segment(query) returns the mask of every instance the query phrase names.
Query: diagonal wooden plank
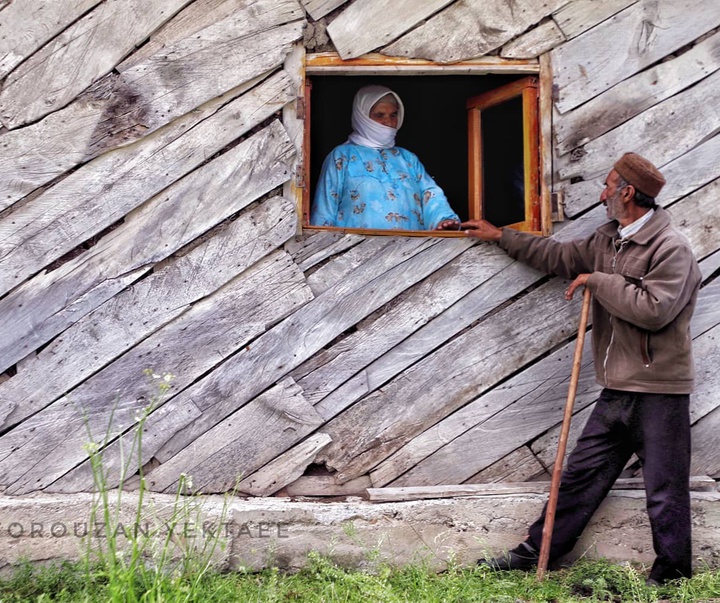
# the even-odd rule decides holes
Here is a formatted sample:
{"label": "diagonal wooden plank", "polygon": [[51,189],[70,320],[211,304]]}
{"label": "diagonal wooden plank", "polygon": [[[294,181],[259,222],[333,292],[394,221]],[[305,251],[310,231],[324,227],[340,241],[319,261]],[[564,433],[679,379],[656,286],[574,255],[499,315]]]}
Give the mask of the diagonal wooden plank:
{"label": "diagonal wooden plank", "polygon": [[[96,435],[107,433],[117,436],[138,421],[137,415],[156,394],[152,383],[143,382],[142,372],[149,368],[161,375],[175,373],[171,393],[181,391],[264,332],[269,324],[281,319],[309,300],[311,295],[302,275],[286,253],[278,251],[265,258],[212,295],[193,305],[191,309],[152,335],[60,400],[28,419],[0,438],[0,483],[9,484],[8,492],[26,492],[44,488],[87,458],[83,446],[87,441],[87,429]],[[174,414],[194,422],[198,406],[193,404]],[[144,433],[143,452],[151,456],[147,449],[153,447],[152,435]],[[109,469],[122,462],[120,449],[117,458],[107,458]],[[177,422],[170,431],[161,420],[164,436],[168,437],[177,430]]]}
{"label": "diagonal wooden plank", "polygon": [[689,151],[720,131],[720,103],[711,102],[720,95],[720,70],[715,72],[694,86],[654,106],[598,138],[584,145],[582,155],[576,158],[569,154],[561,158],[559,173],[563,180],[581,175],[585,180],[606,174],[618,157],[628,150],[633,150],[645,156],[656,165],[662,166]]}
{"label": "diagonal wooden plank", "polygon": [[360,56],[389,43],[437,11],[450,4],[453,0],[424,0],[421,4],[414,0],[355,0],[336,18],[328,26],[327,30],[337,51],[344,60]]}
{"label": "diagonal wooden plank", "polygon": [[130,147],[106,154],[81,168],[42,195],[0,219],[0,296],[20,284],[28,277],[122,217],[127,213],[190,172],[287,102],[289,91],[286,79],[282,77],[267,82],[258,91],[242,97],[183,135],[182,125],[179,131],[172,127],[162,130]]}
{"label": "diagonal wooden plank", "polygon": [[576,37],[638,1],[639,0],[604,0],[600,3],[596,0],[573,0],[553,14],[553,19],[568,39]]}
{"label": "diagonal wooden plank", "polygon": [[[562,419],[574,349],[573,341],[556,352],[471,403],[418,436],[376,467],[370,475],[375,487],[391,484],[395,486],[417,486],[462,483],[538,436]],[[580,410],[594,401],[600,388],[595,383],[591,352],[587,344],[584,356],[575,409]]]}
{"label": "diagonal wooden plank", "polygon": [[[202,31],[190,42],[183,41],[121,74],[110,74],[98,82],[69,107],[47,117],[38,123],[5,135],[0,150],[0,156],[6,169],[6,176],[0,184],[0,207],[4,207],[77,165],[88,161],[106,151],[130,144],[216,97],[226,93],[231,97],[220,100],[220,106],[254,85],[255,79],[280,66],[283,62],[292,42],[302,36],[302,23],[298,21],[267,30],[263,21],[249,19],[254,28],[248,36],[244,26],[229,18]],[[278,19],[284,19],[287,15],[279,14]]]}
{"label": "diagonal wooden plank", "polygon": [[720,69],[720,31],[672,60],[664,61],[621,82],[572,111],[556,117],[553,125],[556,138],[556,148],[560,154],[565,154],[575,148],[595,139],[660,102],[672,96],[694,84]]}
{"label": "diagonal wooden plank", "polygon": [[[269,385],[268,379],[283,376],[318,351],[330,341],[413,285],[431,274],[466,249],[467,241],[426,239],[419,243],[408,240],[395,239],[390,247],[386,247],[344,279],[326,291],[256,342],[251,350],[237,355],[233,360],[196,387],[189,395],[192,399],[202,398],[206,414],[182,435],[174,438],[157,454],[158,458],[164,461],[192,442],[197,436],[229,413],[227,409],[233,409],[247,402],[249,391],[255,396],[262,384]],[[247,375],[257,375],[254,383],[244,383]]]}
{"label": "diagonal wooden plank", "polygon": [[317,433],[307,438],[266,465],[243,479],[238,485],[237,490],[238,494],[246,494],[256,496],[270,496],[279,490],[300,477],[314,460],[318,453],[330,443],[331,439],[327,434]]}
{"label": "diagonal wooden plank", "polygon": [[391,380],[482,318],[487,314],[542,278],[541,274],[518,262],[514,262],[495,276],[475,289],[444,312],[367,366],[331,392],[316,404],[316,408],[327,419],[333,418],[361,398],[378,389]]}
{"label": "diagonal wooden plank", "polygon": [[363,235],[345,234],[346,233],[317,231],[301,235],[286,244],[285,249],[298,264],[301,270],[306,271],[322,261],[353,247],[364,240]]}
{"label": "diagonal wooden plank", "polygon": [[712,0],[685,0],[681,2],[669,2],[654,0],[639,0],[638,2],[581,35],[556,48],[551,53],[555,83],[558,87],[557,109],[564,113],[597,96],[619,82],[651,65],[720,25],[720,4]]}
{"label": "diagonal wooden plank", "polygon": [[92,83],[112,70],[119,60],[191,0],[126,0],[122,2],[104,2],[41,49],[10,74],[0,92],[0,119],[5,127],[12,129],[36,120],[65,106]]}
{"label": "diagonal wooden plank", "polygon": [[[720,163],[716,160],[720,153],[720,135],[715,135],[683,155],[660,167],[667,181],[657,200],[659,204],[666,206],[671,204],[679,199],[700,189],[712,181],[720,177]],[[567,216],[573,217],[599,203],[606,173],[601,177],[564,186],[564,208]]]}
{"label": "diagonal wooden plank", "polygon": [[[201,234],[287,180],[294,149],[278,121],[172,185],[128,217],[127,222],[102,239],[96,246],[52,272],[42,274],[18,288],[0,301],[0,311],[6,315],[11,325],[0,347],[0,365],[4,370],[121,290],[125,284],[119,276],[145,267],[145,271]],[[52,232],[40,231],[36,237],[51,238]],[[186,199],[196,199],[192,205]]]}
{"label": "diagonal wooden plank", "polygon": [[334,442],[319,458],[338,471],[337,478],[342,482],[361,475],[398,450],[414,437],[492,387],[520,366],[545,353],[566,339],[578,321],[577,303],[566,303],[562,294],[564,282],[554,279],[481,323],[413,366],[380,390],[372,393],[324,426],[323,431],[329,434]]}
{"label": "diagonal wooden plank", "polygon": [[180,474],[184,473],[192,477],[193,491],[208,493],[226,492],[233,489],[243,477],[252,473],[284,452],[322,424],[322,419],[302,395],[302,390],[291,378],[287,378],[256,398],[197,438],[193,444],[168,461],[150,471],[147,477],[148,486],[152,491],[175,492],[179,484]]}
{"label": "diagonal wooden plank", "polygon": [[0,13],[0,78],[3,78],[24,60],[50,40],[87,11],[99,4],[101,0],[23,0],[9,3]]}
{"label": "diagonal wooden plank", "polygon": [[122,292],[80,320],[29,361],[27,369],[0,385],[0,403],[13,405],[14,411],[4,418],[0,428],[6,430],[49,404],[164,325],[189,309],[190,305],[207,296],[282,244],[294,234],[297,219],[294,204],[277,196],[242,213],[237,220],[198,246]]}
{"label": "diagonal wooden plank", "polygon": [[392,307],[381,314],[367,319],[357,326],[357,330],[330,348],[313,357],[308,363],[313,369],[307,372],[303,364],[293,375],[303,389],[305,397],[313,404],[317,404],[363,369],[434,319],[475,289],[505,269],[512,261],[506,254],[495,247],[477,245],[464,253],[406,293],[394,300]]}
{"label": "diagonal wooden plank", "polygon": [[[194,409],[201,408],[203,416],[194,418],[191,424],[176,434],[166,431],[163,426],[164,414],[156,418],[152,413],[145,426],[143,447],[145,455],[165,462],[193,442],[201,435],[282,378],[290,371],[348,328],[413,284],[421,280],[460,253],[464,248],[451,239],[409,238],[400,237],[390,249],[385,249],[356,270],[351,277],[342,281],[298,310],[230,358],[201,380],[166,403],[161,410],[182,416],[193,415]],[[123,438],[127,450],[133,437]]]}
{"label": "diagonal wooden plank", "polygon": [[534,0],[488,0],[484,2],[473,2],[469,0],[459,0],[440,13],[384,49],[383,53],[391,55],[418,58],[424,58],[440,62],[455,62],[482,56],[511,40],[566,4],[570,0],[545,0],[541,2]]}
{"label": "diagonal wooden plank", "polygon": [[181,41],[196,35],[204,36],[203,30],[217,24],[216,29],[224,28],[232,22],[235,37],[245,35],[260,30],[267,30],[277,25],[304,18],[304,14],[297,0],[195,0],[177,14],[151,35],[150,39],[116,67],[122,73],[140,62],[171,47]]}
{"label": "diagonal wooden plank", "polygon": [[540,55],[565,42],[565,37],[553,20],[549,20],[521,35],[503,46],[500,52],[501,58],[516,59],[525,59],[536,58]]}
{"label": "diagonal wooden plank", "polygon": [[300,0],[306,10],[311,16],[316,21],[320,19],[332,11],[338,8],[347,2],[349,0]]}

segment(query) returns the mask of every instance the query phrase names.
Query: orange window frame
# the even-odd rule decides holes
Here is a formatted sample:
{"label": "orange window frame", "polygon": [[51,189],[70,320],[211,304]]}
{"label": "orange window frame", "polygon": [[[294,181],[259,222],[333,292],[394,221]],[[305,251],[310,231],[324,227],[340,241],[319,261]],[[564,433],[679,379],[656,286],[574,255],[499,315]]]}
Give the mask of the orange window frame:
{"label": "orange window frame", "polygon": [[483,111],[522,96],[523,130],[523,161],[525,204],[525,220],[507,226],[523,231],[541,232],[541,217],[539,121],[538,94],[539,80],[535,77],[528,77],[468,99],[466,107],[468,112],[468,171],[470,214],[471,219],[483,219],[483,208],[486,200],[484,194],[482,120]]}
{"label": "orange window frame", "polygon": [[549,223],[550,208],[539,191],[541,183],[540,164],[542,137],[538,107],[538,82],[539,64],[532,60],[508,60],[491,57],[449,65],[435,63],[419,59],[405,59],[375,55],[344,61],[335,52],[305,56],[301,90],[298,95],[298,118],[303,122],[302,147],[295,187],[301,219],[301,230],[318,231],[331,231],[384,236],[425,236],[456,237],[465,235],[456,231],[372,229],[360,229],[310,225],[310,174],[311,100],[312,84],[308,76],[329,75],[437,75],[448,74],[485,75],[498,73],[534,74],[468,100],[468,143],[469,213],[470,219],[482,218],[482,142],[480,124],[483,110],[519,95],[523,96],[524,168],[526,199],[526,220],[509,226],[521,230],[543,234],[550,234],[540,225]]}

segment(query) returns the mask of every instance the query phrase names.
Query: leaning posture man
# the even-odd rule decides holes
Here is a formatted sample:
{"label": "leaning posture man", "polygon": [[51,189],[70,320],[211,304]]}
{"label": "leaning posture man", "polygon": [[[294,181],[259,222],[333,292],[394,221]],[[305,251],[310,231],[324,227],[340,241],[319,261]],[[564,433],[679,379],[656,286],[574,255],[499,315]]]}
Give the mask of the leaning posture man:
{"label": "leaning posture man", "polygon": [[[689,487],[690,453],[689,395],[693,387],[694,374],[689,326],[702,278],[688,241],[672,227],[669,214],[654,202],[666,180],[653,164],[635,153],[625,153],[607,176],[601,198],[610,221],[585,240],[565,243],[507,229],[499,229],[480,219],[462,224],[468,234],[487,241],[496,241],[509,255],[539,269],[572,280],[564,296],[570,300],[578,287],[585,286],[593,293],[592,336],[596,380],[604,387],[562,475],[550,553],[551,561],[571,551],[581,533],[634,452],[642,463],[648,510],[656,558],[647,581],[653,584],[691,575],[691,527]],[[529,569],[537,564],[545,516],[545,509],[522,544],[501,556],[478,562],[499,569]]]}

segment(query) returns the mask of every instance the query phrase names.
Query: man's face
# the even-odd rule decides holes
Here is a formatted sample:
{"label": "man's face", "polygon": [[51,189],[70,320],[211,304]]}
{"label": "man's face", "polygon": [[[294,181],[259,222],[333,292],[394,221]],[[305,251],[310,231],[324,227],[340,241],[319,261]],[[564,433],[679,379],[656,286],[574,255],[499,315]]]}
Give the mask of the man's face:
{"label": "man's face", "polygon": [[605,187],[601,195],[601,200],[607,209],[607,219],[621,221],[625,216],[627,212],[626,204],[623,200],[623,192],[626,188],[619,188],[618,185],[620,178],[619,174],[613,168],[608,175],[605,181]]}

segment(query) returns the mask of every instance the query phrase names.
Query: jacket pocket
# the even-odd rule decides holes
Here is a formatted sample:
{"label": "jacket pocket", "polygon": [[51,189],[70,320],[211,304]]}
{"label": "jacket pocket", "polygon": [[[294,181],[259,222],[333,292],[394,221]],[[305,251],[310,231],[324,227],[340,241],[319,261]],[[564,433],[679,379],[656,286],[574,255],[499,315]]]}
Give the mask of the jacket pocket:
{"label": "jacket pocket", "polygon": [[652,357],[650,345],[650,333],[647,331],[643,331],[641,334],[641,354],[643,365],[648,368],[652,362]]}

